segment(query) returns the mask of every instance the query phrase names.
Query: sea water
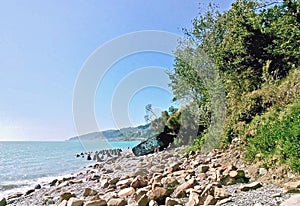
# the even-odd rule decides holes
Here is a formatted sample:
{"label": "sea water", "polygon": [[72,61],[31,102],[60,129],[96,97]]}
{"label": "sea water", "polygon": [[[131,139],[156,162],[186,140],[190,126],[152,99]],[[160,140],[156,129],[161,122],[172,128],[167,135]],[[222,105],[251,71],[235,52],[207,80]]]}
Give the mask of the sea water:
{"label": "sea water", "polygon": [[86,156],[77,158],[76,154],[84,153],[90,151],[97,151],[108,148],[119,148],[125,150],[134,146],[140,143],[135,141],[131,142],[85,142],[87,143],[66,141],[64,142],[0,142],[0,197],[19,192],[23,192],[32,188],[39,183],[48,182],[56,178],[59,178],[66,175],[77,173],[94,162],[86,160]]}

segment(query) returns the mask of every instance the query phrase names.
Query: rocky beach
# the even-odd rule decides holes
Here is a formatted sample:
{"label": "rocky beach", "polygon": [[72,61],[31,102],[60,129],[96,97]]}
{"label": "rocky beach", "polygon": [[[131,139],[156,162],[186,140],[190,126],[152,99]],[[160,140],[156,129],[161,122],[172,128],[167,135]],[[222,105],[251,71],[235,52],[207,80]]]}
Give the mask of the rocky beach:
{"label": "rocky beach", "polygon": [[294,193],[300,193],[300,179],[295,175],[281,173],[281,176],[264,168],[255,168],[242,162],[240,158],[241,152],[232,144],[228,150],[214,150],[208,153],[195,152],[183,153],[183,148],[169,149],[158,153],[137,157],[130,153],[123,154],[122,156],[109,159],[104,162],[98,162],[84,168],[82,172],[46,183],[40,184],[24,193],[17,193],[4,198],[0,202],[0,206],[11,205],[21,206],[46,205],[73,206],[97,206],[106,205],[111,206],[136,205],[140,206],[169,205],[185,205],[189,206],[204,205],[218,205],[237,206],[241,205],[268,206],[280,205],[285,206],[293,206],[300,205],[300,195]]}

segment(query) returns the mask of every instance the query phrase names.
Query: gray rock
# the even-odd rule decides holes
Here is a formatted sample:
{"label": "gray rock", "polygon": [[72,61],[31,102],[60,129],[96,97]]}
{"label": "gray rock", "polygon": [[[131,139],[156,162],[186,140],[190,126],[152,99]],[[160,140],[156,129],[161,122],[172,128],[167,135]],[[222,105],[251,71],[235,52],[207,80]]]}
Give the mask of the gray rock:
{"label": "gray rock", "polygon": [[28,190],[25,194],[26,195],[28,195],[34,192],[35,190],[36,189],[32,189]]}
{"label": "gray rock", "polygon": [[268,172],[268,170],[264,168],[259,168],[259,174],[262,175],[266,175]]}
{"label": "gray rock", "polygon": [[262,187],[262,184],[259,182],[253,182],[248,184],[242,185],[241,185],[239,189],[242,191],[246,191],[258,189],[258,188]]}
{"label": "gray rock", "polygon": [[50,186],[55,186],[58,181],[58,179],[55,179],[50,182]]}
{"label": "gray rock", "polygon": [[35,186],[34,189],[41,189],[41,185],[39,184]]}
{"label": "gray rock", "polygon": [[12,195],[8,196],[7,200],[8,198],[8,200],[17,198],[22,196],[24,194],[19,192],[17,193],[16,193]]}

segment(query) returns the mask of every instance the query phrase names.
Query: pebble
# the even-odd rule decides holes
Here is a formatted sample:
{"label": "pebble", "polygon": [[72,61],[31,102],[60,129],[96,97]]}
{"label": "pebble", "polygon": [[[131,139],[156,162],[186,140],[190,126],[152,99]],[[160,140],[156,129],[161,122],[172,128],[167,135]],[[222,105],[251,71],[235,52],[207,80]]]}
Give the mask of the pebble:
{"label": "pebble", "polygon": [[[168,205],[185,205],[189,206],[200,205],[224,205],[228,206],[249,205],[254,205],[256,204],[272,206],[279,205],[286,206],[283,202],[288,200],[293,194],[285,192],[283,187],[257,182],[247,183],[249,179],[246,175],[245,167],[229,163],[223,163],[220,158],[222,158],[222,152],[216,150],[207,154],[202,154],[198,152],[191,153],[186,155],[181,153],[178,149],[164,151],[157,154],[151,154],[146,156],[136,157],[131,154],[127,154],[110,160],[106,162],[97,163],[74,176],[65,178],[61,180],[53,180],[50,185],[39,188],[30,192],[30,197],[24,195],[18,196],[13,204],[20,205],[47,205],[51,204],[63,206],[88,206],[105,205],[112,206],[135,205],[145,206]],[[298,190],[300,186],[299,182],[290,182],[285,185],[286,190],[291,189]],[[5,200],[0,200],[0,206]]]}

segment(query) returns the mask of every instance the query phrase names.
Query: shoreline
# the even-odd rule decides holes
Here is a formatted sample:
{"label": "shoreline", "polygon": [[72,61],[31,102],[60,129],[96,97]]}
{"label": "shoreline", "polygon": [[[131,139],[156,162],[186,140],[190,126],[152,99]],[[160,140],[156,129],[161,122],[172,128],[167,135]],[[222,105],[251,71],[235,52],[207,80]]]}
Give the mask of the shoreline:
{"label": "shoreline", "polygon": [[[4,187],[5,186],[11,186],[15,188],[0,191],[0,201],[2,198],[6,198],[15,194],[20,193],[24,194],[28,191],[34,188],[38,185],[41,185],[41,187],[45,187],[50,184],[50,183],[56,179],[61,180],[64,178],[70,177],[72,176],[76,176],[80,173],[85,172],[99,162],[93,160],[89,161],[86,157],[89,152],[85,152],[83,157],[86,161],[86,165],[83,166],[76,171],[63,174],[61,174],[50,176],[41,177],[33,179],[12,181],[3,182]],[[128,154],[129,152],[127,148],[123,150],[123,155]],[[77,157],[74,153],[75,158],[83,158],[80,156],[81,157]],[[17,186],[17,185],[21,185],[22,186]],[[44,141],[47,142],[49,141]],[[110,157],[113,158],[115,157]]]}
{"label": "shoreline", "polygon": [[242,187],[248,187],[247,184],[251,182],[257,182],[257,180],[247,176],[247,167],[239,162],[239,158],[231,159],[226,155],[236,156],[231,154],[217,150],[205,154],[199,153],[182,154],[179,148],[171,150],[169,149],[158,153],[138,157],[128,154],[99,163],[95,162],[84,168],[79,172],[70,176],[66,175],[60,179],[55,179],[45,185],[41,185],[41,188],[28,190],[26,195],[6,197],[7,205],[25,206],[28,205],[57,205],[61,206],[72,205],[126,205],[144,205],[148,205],[156,203],[159,205],[181,205],[198,205],[190,203],[193,201],[204,202],[212,201],[217,204],[230,206],[259,203],[262,205],[278,205],[290,198],[293,195],[286,191],[287,187],[262,182],[258,182],[255,188],[243,191]]}
{"label": "shoreline", "polygon": [[24,194],[29,190],[33,188],[38,185],[44,186],[49,184],[51,182],[56,179],[63,179],[63,178],[79,174],[80,173],[92,165],[95,165],[93,164],[89,164],[91,165],[84,166],[77,171],[78,172],[73,172],[51,176],[42,177],[34,179],[29,180],[15,181],[8,182],[4,182],[4,185],[8,186],[11,185],[19,185],[13,183],[21,183],[19,184],[24,186],[22,186],[13,188],[13,189],[2,190],[1,193],[0,199],[2,198],[6,198],[16,193],[22,193]]}

